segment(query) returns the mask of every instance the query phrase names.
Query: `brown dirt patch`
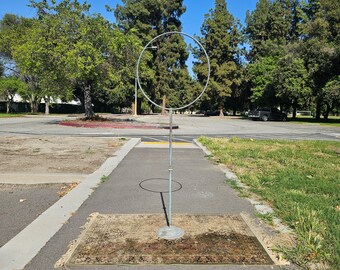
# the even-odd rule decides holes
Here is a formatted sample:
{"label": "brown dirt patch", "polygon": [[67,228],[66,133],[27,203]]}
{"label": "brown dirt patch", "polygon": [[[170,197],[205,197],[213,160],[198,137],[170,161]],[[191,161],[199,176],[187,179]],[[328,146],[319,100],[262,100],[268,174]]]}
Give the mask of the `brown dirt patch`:
{"label": "brown dirt patch", "polygon": [[18,136],[13,137],[1,137],[0,144],[0,173],[71,173],[88,174],[93,172],[100,167],[103,162],[109,157],[113,155],[116,150],[122,145],[122,141],[116,138],[71,137],[51,136],[28,137]]}
{"label": "brown dirt patch", "polygon": [[274,263],[270,258],[240,215],[190,215],[178,214],[173,216],[173,224],[186,232],[182,238],[170,241],[158,238],[155,231],[164,226],[164,216],[155,214],[147,215],[111,215],[93,214],[78,240],[72,244],[69,251],[56,263],[56,267],[80,265],[106,265],[129,264],[247,264],[251,265],[256,264],[265,265]]}

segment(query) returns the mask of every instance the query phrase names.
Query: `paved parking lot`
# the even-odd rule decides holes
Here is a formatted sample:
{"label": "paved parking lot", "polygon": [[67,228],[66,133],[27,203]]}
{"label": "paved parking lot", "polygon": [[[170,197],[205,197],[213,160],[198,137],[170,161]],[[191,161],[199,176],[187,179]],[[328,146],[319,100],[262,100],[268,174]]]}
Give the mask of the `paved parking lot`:
{"label": "paved parking lot", "polygon": [[[282,122],[272,121],[264,122],[238,118],[228,117],[208,117],[184,115],[174,115],[173,118],[174,123],[180,127],[174,131],[175,140],[182,141],[189,141],[201,135],[220,137],[218,136],[229,137],[235,136],[240,137],[259,139],[295,139],[330,140],[340,140],[340,127],[323,126],[318,124],[300,124],[289,122]],[[124,129],[68,127],[57,124],[64,119],[74,119],[74,117],[62,116],[53,116],[41,116],[14,118],[0,119],[0,135],[58,135],[100,137],[141,137],[145,141],[167,140],[168,130],[164,129]],[[147,123],[165,124],[169,121],[168,116],[154,115],[144,115],[135,117],[130,115],[118,115],[117,118],[124,119],[130,119]]]}

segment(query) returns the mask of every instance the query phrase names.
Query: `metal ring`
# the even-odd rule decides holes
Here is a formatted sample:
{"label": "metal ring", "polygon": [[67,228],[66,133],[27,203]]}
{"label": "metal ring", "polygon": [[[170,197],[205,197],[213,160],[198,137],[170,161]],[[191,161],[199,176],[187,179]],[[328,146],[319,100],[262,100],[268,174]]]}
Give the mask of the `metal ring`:
{"label": "metal ring", "polygon": [[147,94],[144,91],[141,85],[139,75],[139,67],[141,59],[145,51],[152,42],[161,37],[167,35],[178,34],[189,37],[199,45],[203,51],[206,57],[208,65],[208,69],[207,80],[205,85],[202,91],[198,97],[188,104],[181,107],[175,108],[170,108],[166,107],[163,109],[167,110],[171,110],[169,109],[176,110],[180,110],[186,108],[190,106],[194,103],[202,96],[206,89],[208,85],[210,78],[210,61],[207,53],[202,44],[195,38],[188,34],[182,32],[174,31],[170,31],[172,32],[167,32],[159,35],[154,38],[149,42],[147,44],[143,49],[138,59],[136,69],[136,76],[138,85],[143,94],[147,99],[150,102],[156,106],[160,108],[164,107],[160,105],[155,102],[149,98]]}

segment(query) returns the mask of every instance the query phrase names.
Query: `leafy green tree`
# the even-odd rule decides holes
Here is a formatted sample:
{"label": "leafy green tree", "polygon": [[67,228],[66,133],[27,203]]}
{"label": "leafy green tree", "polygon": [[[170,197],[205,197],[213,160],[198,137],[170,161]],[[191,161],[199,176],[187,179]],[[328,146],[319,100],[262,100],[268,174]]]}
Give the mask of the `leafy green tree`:
{"label": "leafy green tree", "polygon": [[12,52],[13,54],[13,48],[18,41],[19,43],[24,33],[25,33],[26,29],[30,27],[33,21],[32,19],[23,18],[13,14],[5,14],[3,18],[1,19],[0,24],[0,57],[4,60],[13,60]]}
{"label": "leafy green tree", "polygon": [[268,57],[264,57],[259,59],[255,62],[251,64],[249,64],[248,68],[248,72],[250,77],[251,83],[251,102],[258,106],[273,106],[275,102],[274,103],[275,97],[275,92],[273,84],[274,73],[278,66],[278,59],[269,55]]}
{"label": "leafy green tree", "polygon": [[328,120],[329,113],[335,109],[339,109],[340,107],[340,76],[337,76],[329,81],[322,89],[323,102],[325,106],[324,114],[324,118]]}
{"label": "leafy green tree", "polygon": [[[14,61],[15,62],[14,56],[15,52],[15,48],[23,43],[25,34],[27,30],[31,27],[33,23],[33,19],[28,19],[11,14],[5,14],[0,23],[0,55],[3,60],[10,63]],[[29,75],[24,75],[20,73],[18,66],[10,69],[15,72],[15,76],[21,76],[21,79],[28,83],[33,89],[36,84],[34,81],[34,77]],[[32,101],[37,99],[34,92],[32,95],[28,95]],[[34,111],[37,106],[35,106],[36,102],[33,102],[33,105],[31,102],[31,110]],[[20,92],[27,91],[28,87],[19,88]]]}
{"label": "leafy green tree", "polygon": [[308,73],[304,65],[304,59],[298,58],[291,54],[287,54],[286,56],[282,58],[278,61],[278,65],[274,72],[273,80],[273,84],[276,91],[276,96],[280,98],[281,102],[285,104],[288,108],[291,107],[293,108],[293,119],[297,118],[296,117],[298,107],[306,105],[311,96],[311,92]]}
{"label": "leafy green tree", "polygon": [[[23,96],[23,98],[29,101],[31,105],[31,110],[33,113],[37,112],[38,105],[46,93],[46,89],[50,88],[53,84],[53,76],[50,74],[47,75],[48,70],[52,70],[55,66],[53,61],[47,61],[50,59],[49,55],[54,49],[49,46],[46,34],[44,32],[46,29],[45,25],[38,20],[22,18],[11,14],[6,14],[1,22],[1,29],[0,34],[3,38],[2,42],[0,43],[2,56],[9,61],[14,61],[16,70],[15,74],[20,75],[23,80],[26,81],[29,87],[23,88],[20,91]],[[46,84],[42,84],[43,76],[45,79]]]}
{"label": "leafy green tree", "polygon": [[47,23],[52,22],[51,28],[51,32],[55,33],[59,33],[54,40],[50,40],[52,43],[57,41],[57,44],[51,44],[56,47],[55,51],[58,52],[58,62],[59,66],[64,66],[69,80],[78,85],[82,90],[84,98],[85,117],[90,119],[94,117],[91,95],[100,79],[101,75],[106,72],[107,66],[104,65],[105,61],[104,55],[105,43],[109,35],[109,25],[100,15],[90,16],[89,12],[90,5],[85,2],[81,4],[77,1],[71,1],[65,0],[57,4],[52,1],[50,6],[46,1],[38,2],[31,0],[31,6],[38,9],[38,18],[43,22]]}
{"label": "leafy green tree", "polygon": [[104,83],[103,88],[107,91],[103,94],[107,95],[106,102],[116,107],[123,108],[129,107],[134,100],[135,89],[135,80],[134,82],[137,57],[142,49],[141,42],[137,36],[135,35],[133,30],[126,33],[124,33],[115,27],[111,34],[112,41],[110,42],[109,49],[110,54],[108,55],[107,62],[113,69],[113,75],[109,76]]}
{"label": "leafy green tree", "polygon": [[[55,93],[64,96],[69,96],[69,91],[63,92],[61,90],[68,90],[67,85],[70,85],[76,89],[75,94],[81,93],[79,99],[84,103],[85,113],[85,117],[91,119],[95,116],[92,106],[94,97],[98,100],[107,98],[113,91],[109,94],[103,93],[103,89],[107,89],[117,88],[121,83],[119,78],[123,78],[126,74],[125,62],[130,59],[130,51],[134,49],[136,40],[129,37],[131,35],[124,35],[104,18],[98,14],[91,15],[89,12],[90,6],[86,1],[82,3],[78,1],[64,0],[57,3],[54,1],[37,1],[31,0],[31,6],[37,9],[37,22],[41,27],[41,33],[36,35],[39,42],[35,45],[39,48],[38,53],[32,54],[39,61],[32,62],[33,72],[40,68],[45,70],[44,75],[38,78],[40,88],[43,89],[44,97],[48,98]],[[122,55],[121,59],[117,58],[118,53]],[[47,83],[52,79],[55,83]]]}
{"label": "leafy green tree", "polygon": [[58,58],[57,51],[49,30],[50,25],[44,23],[40,20],[36,20],[32,24],[30,28],[28,28],[19,41],[13,46],[12,51],[13,59],[15,59],[16,65],[19,70],[21,75],[26,81],[29,87],[22,91],[21,90],[21,95],[31,103],[31,112],[36,113],[41,99],[45,99],[45,113],[49,114],[49,105],[50,97],[60,97],[66,95],[66,91],[70,94],[71,89],[63,71],[58,65]]}
{"label": "leafy green tree", "polygon": [[305,22],[305,36],[301,52],[301,57],[304,59],[306,67],[312,80],[312,85],[313,95],[316,101],[316,118],[319,119],[322,113],[323,95],[323,89],[329,80],[340,74],[340,67],[339,63],[340,59],[340,52],[339,37],[340,29],[339,24],[335,18],[336,16],[340,16],[340,5],[338,1],[334,0],[310,0],[304,9],[307,19]]}
{"label": "leafy green tree", "polygon": [[11,103],[14,102],[14,98],[16,94],[21,92],[25,90],[28,86],[18,78],[14,77],[7,77],[5,78],[0,78],[0,95],[1,95],[5,98],[6,104],[6,113],[10,113],[11,111]]}
{"label": "leafy green tree", "polygon": [[[29,24],[25,24],[26,20],[15,15],[10,14],[6,14],[1,21],[0,26],[1,31],[0,32],[1,39],[0,44],[1,57],[7,61],[13,60],[15,52],[15,48],[23,41],[23,36],[25,35],[25,31],[31,26],[31,20]],[[7,108],[9,109],[9,107],[12,97],[9,91],[7,96],[8,98]],[[27,82],[29,81],[29,77],[24,77]],[[16,72],[16,74],[21,76],[20,72]],[[24,92],[24,88],[20,90]],[[35,108],[32,105],[31,108]],[[16,87],[9,88],[12,89]],[[15,68],[18,69],[18,67]],[[19,91],[14,91],[17,92]]]}
{"label": "leafy green tree", "polygon": [[[307,36],[306,31],[306,22],[308,18],[304,4],[300,1],[296,0],[260,0],[252,13],[248,12],[246,20],[247,26],[245,30],[251,45],[251,50],[248,57],[251,63],[248,68],[251,75],[252,94],[251,98],[252,102],[266,104],[271,106],[282,105],[292,106],[295,113],[298,105],[303,103],[301,95],[306,94],[305,101],[309,98],[310,88],[304,83],[309,81],[310,71],[308,67],[308,58],[304,57],[303,48],[306,46],[304,40]],[[295,77],[291,70],[295,70],[302,77]],[[290,84],[298,86],[295,90],[291,89]],[[290,79],[284,77],[288,74],[293,75]],[[296,61],[292,59],[292,52]]]}
{"label": "leafy green tree", "polygon": [[[210,10],[210,13],[206,15],[201,30],[202,37],[199,40],[205,48],[210,58],[211,66],[211,73],[210,82],[205,97],[208,101],[210,105],[210,109],[216,108],[220,111],[220,115],[223,115],[223,105],[227,97],[231,95],[233,88],[237,87],[241,84],[240,73],[239,50],[238,46],[241,41],[241,37],[238,20],[237,22],[227,9],[227,3],[223,0],[216,0],[214,9]],[[201,49],[199,48],[194,53],[199,61],[195,62],[194,71],[197,75],[197,79],[202,83],[206,81],[207,71],[207,64],[204,60],[204,55]]]}

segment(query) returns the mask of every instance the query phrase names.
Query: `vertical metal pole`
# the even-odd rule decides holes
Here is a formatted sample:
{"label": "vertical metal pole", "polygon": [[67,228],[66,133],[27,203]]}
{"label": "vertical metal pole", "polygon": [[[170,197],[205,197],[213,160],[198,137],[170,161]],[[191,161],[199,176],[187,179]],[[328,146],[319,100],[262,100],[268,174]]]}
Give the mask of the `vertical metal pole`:
{"label": "vertical metal pole", "polygon": [[170,108],[169,113],[169,153],[169,207],[169,226],[172,226],[172,174],[173,170],[172,165],[172,141],[173,137],[172,130],[172,112],[173,114],[172,108]]}
{"label": "vertical metal pole", "polygon": [[137,78],[135,78],[135,101],[134,112],[134,116],[137,116],[137,87],[138,89],[137,84]]}
{"label": "vertical metal pole", "polygon": [[172,160],[173,128],[172,118],[173,116],[173,110],[171,107],[169,110],[169,201],[168,208],[169,210],[168,215],[167,226],[161,228],[157,231],[157,235],[161,238],[165,239],[170,240],[178,239],[184,235],[184,231],[182,229],[175,226],[172,226],[172,175],[173,171],[172,164]]}

